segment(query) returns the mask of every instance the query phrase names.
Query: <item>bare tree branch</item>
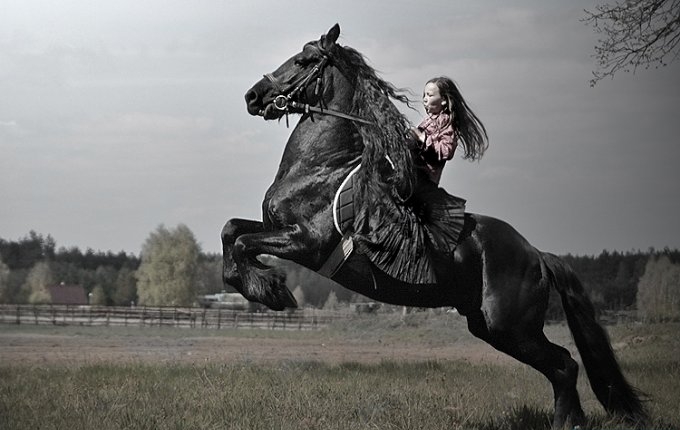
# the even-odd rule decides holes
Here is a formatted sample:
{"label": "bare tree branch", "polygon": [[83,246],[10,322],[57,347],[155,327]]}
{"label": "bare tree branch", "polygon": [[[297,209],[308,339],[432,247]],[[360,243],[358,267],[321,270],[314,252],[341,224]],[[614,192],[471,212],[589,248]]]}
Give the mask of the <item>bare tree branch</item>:
{"label": "bare tree branch", "polygon": [[593,78],[590,82],[592,86],[605,77],[613,78],[616,71],[635,72],[638,67],[651,68],[663,67],[677,59],[680,54],[680,0],[622,0],[615,3],[596,6],[594,11],[585,10],[586,17],[581,20],[592,27],[601,37],[595,47],[594,57],[597,62],[597,70],[593,71]]}

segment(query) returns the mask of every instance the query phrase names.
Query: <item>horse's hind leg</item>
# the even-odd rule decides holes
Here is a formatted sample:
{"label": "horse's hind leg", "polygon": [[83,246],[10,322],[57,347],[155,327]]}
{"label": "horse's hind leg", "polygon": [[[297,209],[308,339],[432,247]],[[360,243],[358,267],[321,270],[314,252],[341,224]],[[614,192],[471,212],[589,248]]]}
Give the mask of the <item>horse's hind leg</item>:
{"label": "horse's hind leg", "polygon": [[468,318],[469,329],[474,335],[488,342],[495,348],[536,369],[546,376],[551,383],[553,388],[555,401],[555,412],[553,423],[553,429],[570,428],[585,423],[585,416],[582,410],[576,386],[578,371],[578,364],[572,358],[567,350],[550,342],[545,336],[541,330],[526,331],[514,330],[497,330],[489,329],[483,317],[477,318]]}

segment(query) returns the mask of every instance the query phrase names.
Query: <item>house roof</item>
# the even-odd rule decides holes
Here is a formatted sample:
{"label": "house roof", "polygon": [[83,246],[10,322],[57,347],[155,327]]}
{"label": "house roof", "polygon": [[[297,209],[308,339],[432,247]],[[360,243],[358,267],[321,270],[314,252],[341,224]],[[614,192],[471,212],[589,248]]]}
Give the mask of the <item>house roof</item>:
{"label": "house roof", "polygon": [[59,285],[48,286],[48,291],[50,295],[52,304],[73,305],[84,305],[88,304],[84,288],[82,286],[74,285],[57,284]]}

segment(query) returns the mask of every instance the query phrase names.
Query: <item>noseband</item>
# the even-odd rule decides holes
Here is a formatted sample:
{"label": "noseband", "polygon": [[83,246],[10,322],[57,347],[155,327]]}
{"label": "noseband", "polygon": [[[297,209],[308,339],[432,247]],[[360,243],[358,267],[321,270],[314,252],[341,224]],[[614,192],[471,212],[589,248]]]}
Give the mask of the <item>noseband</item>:
{"label": "noseband", "polygon": [[[302,103],[296,100],[299,95],[305,91],[312,81],[316,80],[314,91],[315,96],[319,95],[323,76],[323,72],[330,59],[329,55],[323,50],[317,47],[323,58],[307,74],[299,77],[286,87],[272,73],[268,73],[263,76],[272,84],[277,95],[272,102],[274,108],[285,113],[286,119],[286,125],[288,126],[288,112],[309,114],[311,112],[338,117],[366,124],[373,125],[374,123],[365,119],[331,109],[323,108],[323,101],[317,106],[313,106],[306,103]],[[264,109],[259,113],[264,116]]]}

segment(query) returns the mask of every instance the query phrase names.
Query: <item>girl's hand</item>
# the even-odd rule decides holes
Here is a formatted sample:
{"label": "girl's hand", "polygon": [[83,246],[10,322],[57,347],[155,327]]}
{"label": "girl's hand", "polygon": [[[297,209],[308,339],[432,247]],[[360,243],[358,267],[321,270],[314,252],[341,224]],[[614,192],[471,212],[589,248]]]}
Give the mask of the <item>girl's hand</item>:
{"label": "girl's hand", "polygon": [[422,143],[426,143],[425,142],[426,135],[424,131],[416,127],[412,127],[410,130],[413,137]]}

